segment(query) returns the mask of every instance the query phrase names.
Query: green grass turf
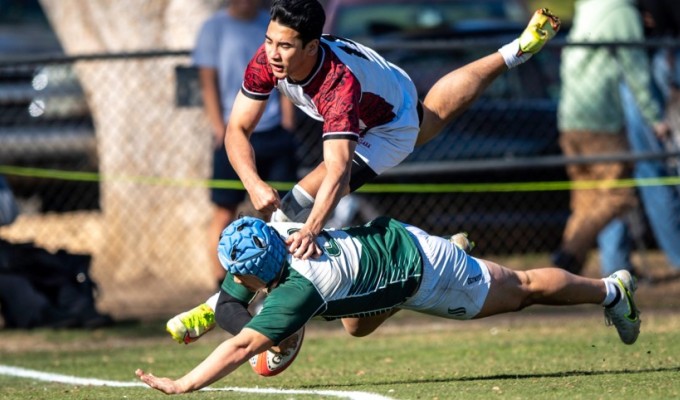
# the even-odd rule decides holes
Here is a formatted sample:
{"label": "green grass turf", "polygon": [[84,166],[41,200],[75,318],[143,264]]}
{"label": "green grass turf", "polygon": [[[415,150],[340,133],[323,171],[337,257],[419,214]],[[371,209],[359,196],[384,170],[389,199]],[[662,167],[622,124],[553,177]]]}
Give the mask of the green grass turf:
{"label": "green grass turf", "polygon": [[[613,328],[604,327],[601,313],[586,312],[590,308],[562,313],[550,313],[542,309],[479,321],[463,322],[416,317],[404,312],[368,338],[352,338],[342,332],[338,323],[312,322],[299,357],[289,369],[277,377],[263,378],[256,375],[246,365],[212,387],[267,387],[284,389],[357,391],[377,394],[394,399],[566,399],[626,399],[630,398],[663,399],[680,397],[680,333],[680,314],[669,311],[644,313],[643,334],[634,346],[620,344]],[[163,376],[178,377],[202,360],[227,334],[217,331],[189,346],[175,344],[164,333],[162,323],[126,324],[98,331],[0,331],[0,364],[68,375],[109,380],[135,382],[134,369],[141,368]],[[165,395],[148,389],[83,386],[54,383],[0,375],[0,399],[162,399]],[[309,399],[338,398],[312,394],[260,394],[210,391],[187,395],[194,399]]]}

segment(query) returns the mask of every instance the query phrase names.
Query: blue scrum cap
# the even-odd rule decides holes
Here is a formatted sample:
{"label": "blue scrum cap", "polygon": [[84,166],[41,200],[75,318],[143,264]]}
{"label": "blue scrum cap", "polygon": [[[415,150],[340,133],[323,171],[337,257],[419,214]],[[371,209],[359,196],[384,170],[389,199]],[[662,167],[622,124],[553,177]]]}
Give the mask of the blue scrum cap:
{"label": "blue scrum cap", "polygon": [[223,267],[232,274],[245,275],[254,275],[267,284],[276,278],[282,267],[287,255],[287,250],[283,240],[276,231],[260,219],[251,217],[243,217],[233,222],[223,230],[218,246],[218,257]]}

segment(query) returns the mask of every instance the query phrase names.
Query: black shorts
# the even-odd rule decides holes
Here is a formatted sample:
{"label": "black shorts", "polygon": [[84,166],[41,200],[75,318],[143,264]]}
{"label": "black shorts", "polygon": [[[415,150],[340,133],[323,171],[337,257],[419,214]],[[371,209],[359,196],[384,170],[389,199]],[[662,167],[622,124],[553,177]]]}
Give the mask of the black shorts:
{"label": "black shorts", "polygon": [[355,153],[353,159],[352,167],[349,185],[350,187],[350,193],[355,191],[366,183],[371,181],[379,175],[374,171]]}

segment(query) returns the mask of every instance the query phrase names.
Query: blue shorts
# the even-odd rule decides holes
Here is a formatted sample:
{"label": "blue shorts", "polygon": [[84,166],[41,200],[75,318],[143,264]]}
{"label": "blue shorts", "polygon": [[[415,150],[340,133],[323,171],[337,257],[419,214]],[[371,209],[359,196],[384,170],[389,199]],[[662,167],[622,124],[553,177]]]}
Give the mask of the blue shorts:
{"label": "blue shorts", "polygon": [[[270,130],[252,133],[250,140],[256,155],[256,166],[260,177],[265,181],[288,182],[297,182],[297,174],[296,143],[292,134],[281,127],[277,127]],[[239,180],[238,176],[230,164],[223,144],[214,151],[213,164],[213,173],[212,178],[216,180]],[[218,206],[226,208],[233,208],[245,199],[247,192],[243,190],[227,189],[213,189],[211,191],[211,201]],[[281,197],[286,193],[280,193]]]}

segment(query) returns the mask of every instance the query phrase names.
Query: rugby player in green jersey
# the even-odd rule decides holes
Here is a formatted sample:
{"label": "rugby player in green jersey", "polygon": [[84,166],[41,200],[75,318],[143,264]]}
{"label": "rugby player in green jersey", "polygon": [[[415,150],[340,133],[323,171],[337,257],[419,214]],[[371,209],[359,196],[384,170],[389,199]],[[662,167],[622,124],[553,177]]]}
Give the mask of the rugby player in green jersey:
{"label": "rugby player in green jersey", "polygon": [[[227,273],[215,309],[214,318],[221,327],[235,335],[221,344],[200,364],[178,380],[158,377],[140,370],[135,373],[146,384],[167,394],[184,393],[200,389],[228,375],[251,357],[272,347],[299,330],[313,317],[340,318],[347,332],[355,336],[369,335],[400,308],[451,319],[466,320],[517,311],[534,304],[555,305],[598,304],[604,306],[605,317],[615,326],[622,342],[633,344],[639,335],[640,324],[639,313],[634,302],[635,282],[627,271],[618,271],[606,279],[590,279],[556,268],[549,268],[515,271],[490,261],[472,257],[445,238],[430,235],[422,230],[387,217],[381,217],[362,226],[324,231],[315,239],[323,252],[318,258],[300,259],[289,254],[284,239],[301,227],[300,223],[267,223],[257,218],[245,217],[230,224],[223,232],[218,249],[218,256]],[[267,294],[260,312],[251,318],[247,310],[249,302],[259,290]]]}

